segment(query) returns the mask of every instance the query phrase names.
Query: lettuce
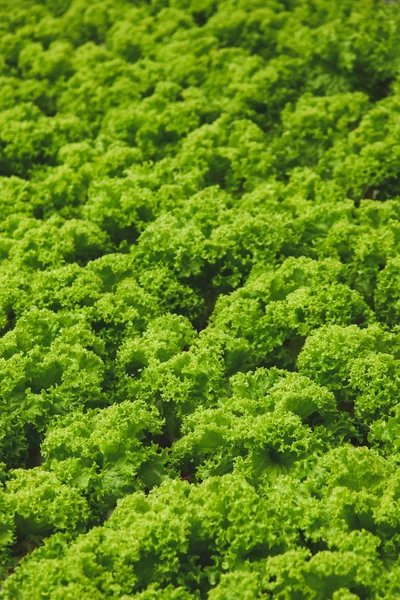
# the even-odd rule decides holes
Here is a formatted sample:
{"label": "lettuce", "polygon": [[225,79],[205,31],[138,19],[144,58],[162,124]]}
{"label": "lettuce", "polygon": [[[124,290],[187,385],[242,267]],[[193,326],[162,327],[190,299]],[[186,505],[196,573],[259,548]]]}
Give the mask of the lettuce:
{"label": "lettuce", "polygon": [[399,255],[400,249],[399,145],[400,101],[400,4],[378,0],[148,0],[5,0],[0,7],[0,568],[0,597],[11,600],[81,599],[253,600],[267,596],[284,600],[346,600],[399,598],[400,329]]}

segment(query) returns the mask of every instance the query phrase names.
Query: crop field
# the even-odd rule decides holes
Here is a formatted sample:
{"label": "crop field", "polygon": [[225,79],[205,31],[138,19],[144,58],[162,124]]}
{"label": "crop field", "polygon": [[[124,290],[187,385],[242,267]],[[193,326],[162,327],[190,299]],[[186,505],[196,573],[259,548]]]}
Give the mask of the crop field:
{"label": "crop field", "polygon": [[0,594],[1,600],[400,600],[400,2],[377,0],[5,0],[0,1]]}

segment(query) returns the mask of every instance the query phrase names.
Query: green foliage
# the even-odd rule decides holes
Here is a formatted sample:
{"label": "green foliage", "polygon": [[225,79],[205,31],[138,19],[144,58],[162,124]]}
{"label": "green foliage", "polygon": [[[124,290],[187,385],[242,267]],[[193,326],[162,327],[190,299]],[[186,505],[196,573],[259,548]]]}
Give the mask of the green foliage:
{"label": "green foliage", "polygon": [[55,475],[37,469],[29,470],[18,469],[11,472],[6,489],[6,498],[13,514],[17,538],[26,542],[36,543],[42,538],[56,531],[84,530],[88,519],[88,510],[84,498],[72,488],[61,484]]}
{"label": "green foliage", "polygon": [[[201,480],[213,475],[219,475],[233,470],[241,473],[257,487],[267,480],[273,480],[281,474],[285,474],[311,455],[320,453],[352,434],[351,422],[343,418],[342,430],[337,430],[339,419],[333,394],[300,375],[272,369],[268,371],[260,369],[251,374],[238,374],[230,379],[234,394],[214,408],[200,408],[184,419],[182,430],[183,436],[172,446],[172,456],[184,473],[192,473]],[[332,423],[336,421],[333,430]]]}
{"label": "green foliage", "polygon": [[159,446],[152,442],[146,443],[146,436],[160,434],[162,430],[162,423],[155,408],[151,410],[139,400],[135,402],[126,401],[99,411],[90,411],[85,414],[78,412],[72,413],[57,422],[56,426],[49,430],[42,448],[45,463],[44,467],[57,475],[59,480],[89,496],[94,512],[104,515],[106,511],[112,507],[115,500],[137,489],[152,487],[166,476],[165,459],[160,453]]}
{"label": "green foliage", "polygon": [[399,3],[380,0],[148,0],[5,0],[0,7],[0,542],[1,597],[7,600],[131,600],[253,600],[267,596],[283,600],[391,600],[400,596],[399,443],[400,411],[400,190],[400,10]]}

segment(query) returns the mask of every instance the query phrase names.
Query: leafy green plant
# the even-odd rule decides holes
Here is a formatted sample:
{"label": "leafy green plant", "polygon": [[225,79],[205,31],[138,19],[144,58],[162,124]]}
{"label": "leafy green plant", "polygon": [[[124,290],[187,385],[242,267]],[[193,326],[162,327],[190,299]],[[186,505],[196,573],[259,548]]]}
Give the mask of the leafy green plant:
{"label": "leafy green plant", "polygon": [[400,102],[400,3],[380,0],[147,0],[5,0],[0,7],[0,462],[0,597],[6,600],[138,599],[143,600],[254,600],[268,596],[282,600],[391,600],[400,596],[399,443],[400,294],[399,290],[400,212],[399,164]]}

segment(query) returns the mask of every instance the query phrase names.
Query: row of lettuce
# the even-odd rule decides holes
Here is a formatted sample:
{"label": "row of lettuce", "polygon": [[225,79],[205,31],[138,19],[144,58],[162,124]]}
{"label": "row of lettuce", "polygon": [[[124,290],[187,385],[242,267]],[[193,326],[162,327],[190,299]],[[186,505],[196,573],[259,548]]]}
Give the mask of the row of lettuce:
{"label": "row of lettuce", "polygon": [[400,7],[380,0],[272,0],[154,0],[147,2],[120,0],[7,0],[0,9],[0,558],[4,579],[0,595],[6,600],[166,599],[253,600],[267,596],[283,600],[391,600],[400,595],[400,438],[400,202],[398,196],[400,113]]}

